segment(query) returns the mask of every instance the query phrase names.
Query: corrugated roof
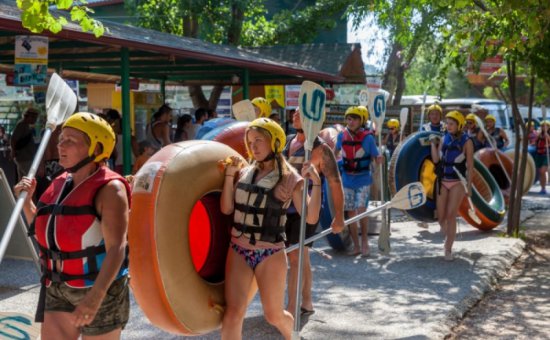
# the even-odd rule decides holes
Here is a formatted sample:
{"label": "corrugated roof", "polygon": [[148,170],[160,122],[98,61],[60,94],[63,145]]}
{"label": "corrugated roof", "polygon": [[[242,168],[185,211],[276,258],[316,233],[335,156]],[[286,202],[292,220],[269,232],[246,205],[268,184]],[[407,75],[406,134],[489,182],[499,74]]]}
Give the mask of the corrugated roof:
{"label": "corrugated roof", "polygon": [[361,45],[358,43],[349,44],[339,43],[320,43],[316,44],[311,44],[291,45],[250,48],[248,50],[276,60],[283,60],[331,74],[337,74],[346,78],[346,83],[365,83],[364,64],[361,57]]}
{"label": "corrugated roof", "polygon": [[[256,72],[259,79],[264,75],[273,82],[277,82],[277,75],[285,78],[284,82],[291,83],[287,77],[293,78],[295,83],[304,79],[310,79],[316,81],[325,81],[331,83],[340,83],[345,80],[340,74],[318,69],[311,65],[305,64],[286,62],[281,59],[273,59],[265,55],[226,45],[218,45],[195,39],[177,36],[156,31],[109,22],[103,24],[110,30],[103,37],[96,38],[90,33],[83,33],[78,25],[70,23],[58,34],[45,33],[41,35],[53,37],[52,42],[71,41],[77,41],[83,43],[90,43],[89,46],[75,48],[74,52],[94,58],[94,54],[120,51],[121,46],[129,49],[132,60],[134,55],[150,53],[149,60],[154,60],[157,56],[158,65],[164,64],[168,65],[173,64],[186,65],[185,61],[193,60],[199,64],[206,65],[204,70],[208,71],[210,65],[218,65],[233,66],[238,69],[248,69],[252,72]],[[30,34],[21,26],[20,11],[12,1],[0,0],[0,29],[17,33]],[[178,73],[170,72],[165,72],[167,78]],[[5,38],[0,38],[0,42],[6,44],[10,42]],[[50,54],[56,44],[50,43]],[[155,70],[151,66],[150,73]],[[71,68],[63,67],[68,70]]]}

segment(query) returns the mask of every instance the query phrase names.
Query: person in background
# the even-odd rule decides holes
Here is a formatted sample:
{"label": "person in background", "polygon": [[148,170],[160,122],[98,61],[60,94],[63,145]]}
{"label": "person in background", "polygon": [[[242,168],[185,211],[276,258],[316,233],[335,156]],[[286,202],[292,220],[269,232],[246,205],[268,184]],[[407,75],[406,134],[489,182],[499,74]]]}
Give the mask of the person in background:
{"label": "person in background", "polygon": [[208,116],[207,120],[212,120],[210,119],[218,118],[218,115],[216,111],[212,109],[208,108],[207,110]]}
{"label": "person in background", "polygon": [[[366,130],[364,127],[369,118],[369,113],[366,107],[362,106],[352,106],[347,109],[345,113],[346,127],[338,135],[335,147],[335,153],[337,157],[342,153],[343,170],[342,177],[344,189],[345,200],[345,204],[344,208],[347,213],[347,218],[352,218],[366,211],[368,204],[372,179],[370,168],[371,160],[375,160],[377,164],[381,164],[383,160],[382,156],[378,152],[374,136],[371,131]],[[368,222],[367,218],[363,218],[359,222],[361,226],[361,243],[359,243],[358,232],[358,221],[349,226],[351,236],[353,243],[353,250],[349,255],[355,256],[361,254],[365,257],[370,256],[370,248],[368,242]]]}
{"label": "person in background", "polygon": [[171,139],[170,136],[171,132],[172,114],[172,109],[166,104],[164,104],[156,111],[152,118],[150,123],[146,126],[146,138],[156,150],[160,150],[163,147],[171,143]]}
{"label": "person in background", "polygon": [[41,339],[76,339],[81,336],[85,339],[118,339],[129,318],[130,301],[128,281],[127,252],[127,234],[130,199],[130,187],[123,177],[109,169],[105,164],[115,146],[115,135],[109,124],[98,116],[90,113],[76,113],[67,119],[62,128],[58,143],[59,163],[67,170],[53,181],[36,205],[30,199],[36,187],[36,180],[25,177],[13,188],[17,197],[25,190],[29,194],[24,202],[23,211],[28,221],[33,221],[29,234],[39,248],[42,268],[41,289],[36,315],[36,322],[43,322],[41,329]]}
{"label": "person in background", "polygon": [[12,133],[11,140],[11,157],[16,164],[18,177],[20,179],[28,174],[38,147],[35,142],[35,130],[34,128],[40,112],[33,108],[29,108],[24,111],[22,119],[18,121]]}
{"label": "person in background", "polygon": [[[319,137],[315,137],[310,163],[318,169],[322,182],[327,182],[334,208],[334,217],[331,224],[333,233],[340,233],[344,228],[344,196],[342,182],[334,154],[330,147]],[[294,136],[289,134],[283,154],[294,168],[300,172],[303,168],[305,153],[304,145],[306,138],[302,127],[299,110],[296,109],[293,119],[293,126],[297,132]],[[303,252],[302,299],[300,309],[302,315],[310,315],[314,313],[312,294],[313,275],[311,268],[309,249],[313,244],[307,244]],[[287,311],[294,315],[296,304],[296,292],[298,272],[299,251],[294,251],[287,254],[290,266],[288,275],[287,292]],[[285,232],[287,237],[286,246],[299,243],[301,217],[297,209],[292,203],[287,212],[287,221],[285,227]],[[318,225],[306,224],[306,239],[314,235]]]}
{"label": "person in background", "polygon": [[391,119],[387,122],[387,126],[389,130],[389,132],[384,138],[382,143],[387,147],[385,148],[389,151],[390,157],[391,158],[393,154],[393,153],[400,141],[400,124],[398,120],[396,119]]}
{"label": "person in background", "polygon": [[288,109],[285,123],[285,133],[288,135],[297,133],[294,127],[293,126],[293,120],[294,114],[296,110],[297,109],[293,108],[289,110]]}
{"label": "person in background", "polygon": [[[502,128],[496,127],[496,119],[492,114],[486,115],[484,120],[485,122],[485,128],[497,149],[502,150],[506,148],[509,144],[509,140],[505,132]],[[484,147],[491,147],[491,143],[483,136]]]}
{"label": "person in background", "polygon": [[269,118],[276,122],[280,125],[281,123],[280,117],[279,113],[273,113],[267,118]]}
{"label": "person in background", "polygon": [[135,162],[131,173],[135,175],[138,171],[155,152],[155,150],[151,145],[149,141],[145,140],[144,140],[140,142],[139,143],[139,153],[140,153]]}
{"label": "person in background", "polygon": [[37,185],[35,193],[38,199],[48,187],[53,180],[64,171],[63,167],[59,163],[59,156],[57,146],[61,130],[61,126],[57,126],[52,132],[46,148],[36,175]]}
{"label": "person in background", "polygon": [[184,114],[180,116],[179,116],[177,120],[177,125],[176,130],[174,136],[174,142],[178,142],[182,141],[191,140],[190,135],[193,130],[193,127],[192,116],[188,114]]}
{"label": "person in background", "polygon": [[4,125],[0,125],[0,151],[5,158],[8,156],[8,152],[10,148],[10,137],[6,132]]}
{"label": "person in background", "polygon": [[255,110],[256,116],[257,118],[264,117],[269,118],[272,113],[272,109],[271,105],[265,98],[261,97],[255,97],[251,102]]}
{"label": "person in background", "polygon": [[528,141],[529,145],[536,145],[536,144],[538,137],[538,132],[536,131],[535,124],[532,120],[530,123],[526,123],[527,128],[528,132]]}
{"label": "person in background", "polygon": [[200,128],[208,119],[208,112],[206,108],[198,108],[195,112],[194,114],[195,118],[195,122],[193,126],[192,134],[190,135],[191,139],[195,139],[197,133]]}
{"label": "person in background", "polygon": [[446,128],[444,123],[441,122],[442,118],[443,111],[441,107],[436,104],[432,104],[434,105],[429,106],[427,110],[428,118],[431,122],[422,125],[420,131],[432,131],[445,132]]}
{"label": "person in background", "polygon": [[[441,142],[439,135],[429,139],[431,142],[431,156],[437,169],[436,189],[437,195],[436,202],[438,222],[445,237],[444,250],[444,259],[447,261],[453,261],[452,247],[456,236],[456,231],[458,208],[465,195],[471,196],[473,166],[474,168],[473,147],[473,143],[468,135],[462,131],[465,121],[463,114],[457,111],[452,111],[446,114],[447,124],[447,131]],[[468,192],[466,192],[458,174],[455,172],[455,167],[467,181]]]}
{"label": "person in background", "polygon": [[251,122],[245,133],[246,146],[252,163],[244,168],[240,157],[231,157],[231,162],[225,166],[225,178],[220,203],[221,213],[228,215],[233,214],[233,227],[231,231],[231,242],[227,254],[225,278],[225,292],[226,306],[222,323],[221,338],[225,340],[242,339],[242,327],[247,307],[251,287],[255,279],[258,286],[265,318],[271,325],[275,326],[285,339],[290,340],[292,334],[293,316],[283,308],[286,282],[287,260],[284,250],[286,211],[291,202],[300,210],[302,204],[304,185],[303,176],[309,178],[313,183],[311,198],[307,196],[308,206],[306,220],[307,224],[316,224],[319,218],[321,201],[321,181],[314,165],[305,163],[301,175],[285,160],[281,153],[286,141],[286,137],[281,127],[275,122],[267,118],[258,118]]}
{"label": "person in background", "polygon": [[466,123],[464,129],[465,132],[472,141],[473,142],[474,152],[484,147],[482,142],[483,134],[481,130],[477,125],[476,115],[473,113],[469,113],[466,117]]}
{"label": "person in background", "polygon": [[549,148],[550,144],[550,120],[545,120],[541,122],[540,129],[536,142],[536,149],[534,157],[535,164],[538,174],[539,178],[539,182],[541,187],[539,194],[543,195],[547,195],[546,186],[547,182],[548,162],[548,157],[550,150]]}

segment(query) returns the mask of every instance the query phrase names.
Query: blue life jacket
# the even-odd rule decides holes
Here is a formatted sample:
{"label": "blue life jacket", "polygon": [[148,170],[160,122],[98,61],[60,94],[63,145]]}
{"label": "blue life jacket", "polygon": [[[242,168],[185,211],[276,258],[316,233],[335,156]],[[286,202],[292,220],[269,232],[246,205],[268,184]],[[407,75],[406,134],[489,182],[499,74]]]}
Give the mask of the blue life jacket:
{"label": "blue life jacket", "polygon": [[458,137],[453,137],[450,133],[446,133],[443,139],[442,153],[443,171],[443,179],[447,179],[454,180],[459,179],[458,175],[454,172],[453,165],[464,177],[466,172],[466,156],[464,152],[464,146],[470,138],[467,134],[463,133]]}
{"label": "blue life jacket", "polygon": [[[501,150],[504,146],[504,139],[500,136],[501,128],[495,128],[495,130],[491,133],[489,134],[490,136],[495,142],[497,149]],[[485,147],[491,147],[491,145],[488,140],[485,143]]]}

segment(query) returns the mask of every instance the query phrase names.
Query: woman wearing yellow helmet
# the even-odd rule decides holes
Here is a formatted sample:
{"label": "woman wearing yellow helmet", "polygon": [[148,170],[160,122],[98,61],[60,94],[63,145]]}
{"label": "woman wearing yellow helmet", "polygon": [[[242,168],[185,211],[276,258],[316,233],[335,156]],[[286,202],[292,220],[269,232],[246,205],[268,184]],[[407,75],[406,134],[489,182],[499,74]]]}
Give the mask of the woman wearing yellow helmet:
{"label": "woman wearing yellow helmet", "polygon": [[[130,187],[124,178],[109,169],[105,164],[115,146],[115,135],[109,124],[98,116],[88,113],[76,113],[64,123],[58,142],[59,164],[68,170],[55,179],[40,198],[36,207],[30,199],[25,200],[24,211],[27,220],[33,221],[34,240],[40,250],[42,262],[42,286],[36,315],[37,321],[44,321],[40,336],[45,339],[77,338],[81,336],[102,335],[109,338],[118,338],[129,317],[129,298],[126,241],[130,195]],[[32,197],[37,182],[24,177],[14,188],[17,196],[24,190],[29,193],[28,198]]]}
{"label": "woman wearing yellow helmet", "polygon": [[441,122],[442,118],[443,111],[441,106],[434,104],[429,106],[427,110],[428,118],[431,121],[421,126],[420,131],[432,131],[445,132],[445,124]]}
{"label": "woman wearing yellow helmet", "polygon": [[494,143],[497,149],[501,150],[506,148],[509,144],[509,140],[504,130],[496,126],[496,119],[493,114],[486,115],[484,120],[485,122],[485,128],[490,137],[493,139],[493,143],[492,143],[483,138],[485,147],[491,147]]}
{"label": "woman wearing yellow helmet", "polygon": [[396,119],[391,119],[387,122],[387,126],[389,130],[389,133],[384,137],[383,144],[387,146],[386,147],[390,154],[390,158],[391,158],[395,149],[399,143],[400,139],[400,124],[398,120]]}
{"label": "woman wearing yellow helmet", "polygon": [[266,118],[270,117],[272,110],[271,104],[264,98],[262,97],[256,97],[250,102],[253,104],[257,118],[265,117]]}
{"label": "woman wearing yellow helmet", "polygon": [[[292,337],[293,315],[283,309],[287,270],[287,260],[284,250],[286,211],[292,201],[299,211],[302,207],[303,179],[286,161],[281,153],[285,145],[286,137],[280,125],[267,118],[259,118],[251,122],[245,133],[245,140],[252,164],[243,168],[240,159],[234,156],[225,171],[225,180],[220,202],[221,211],[225,214],[233,214],[233,224],[231,242],[227,257],[225,284],[226,307],[222,324],[222,338],[231,339],[238,339],[242,337],[242,325],[248,303],[248,293],[255,278],[258,286],[266,319],[279,330],[286,340]],[[307,162],[302,169],[302,176],[310,178],[314,184],[308,203],[306,222],[310,224],[316,224],[319,218],[321,198],[321,180],[314,166]]]}
{"label": "woman wearing yellow helmet", "polygon": [[[473,158],[473,144],[467,134],[463,132],[463,127],[465,123],[465,119],[461,112],[456,111],[452,111],[446,114],[447,131],[441,143],[437,144],[437,139],[432,139],[431,152],[432,160],[437,166],[436,176],[437,174],[436,187],[437,195],[436,202],[438,219],[441,229],[445,236],[444,253],[445,260],[449,261],[453,261],[452,248],[456,234],[456,220],[459,206],[465,195],[471,195],[472,177],[474,161]],[[463,177],[467,178],[467,182],[468,192],[466,193],[458,175],[457,171],[461,173]]]}
{"label": "woman wearing yellow helmet", "polygon": [[477,125],[476,115],[473,113],[469,113],[466,117],[465,132],[471,139],[473,143],[474,148],[474,152],[484,147],[482,140],[483,140],[483,134],[481,130]]}

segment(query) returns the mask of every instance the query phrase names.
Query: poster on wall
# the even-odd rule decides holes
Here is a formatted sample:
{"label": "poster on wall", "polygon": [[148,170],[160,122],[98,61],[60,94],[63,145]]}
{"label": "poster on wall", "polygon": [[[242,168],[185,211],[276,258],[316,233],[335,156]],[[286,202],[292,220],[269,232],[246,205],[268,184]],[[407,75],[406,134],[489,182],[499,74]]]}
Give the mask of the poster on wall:
{"label": "poster on wall", "polygon": [[285,89],[283,85],[265,85],[264,89],[265,91],[266,96],[266,100],[270,103],[274,101],[279,105],[277,106],[284,108],[285,106]]}
{"label": "poster on wall", "polygon": [[231,112],[232,98],[232,87],[230,86],[225,86],[220,96],[217,107],[216,108],[216,112],[218,115],[218,117],[230,117]]}
{"label": "poster on wall", "polygon": [[15,42],[14,85],[22,86],[25,85],[46,85],[48,58],[48,37],[36,36],[16,36]]}
{"label": "poster on wall", "polygon": [[300,92],[301,85],[286,85],[285,88],[285,108],[288,110],[294,109],[298,107],[298,100]]}

